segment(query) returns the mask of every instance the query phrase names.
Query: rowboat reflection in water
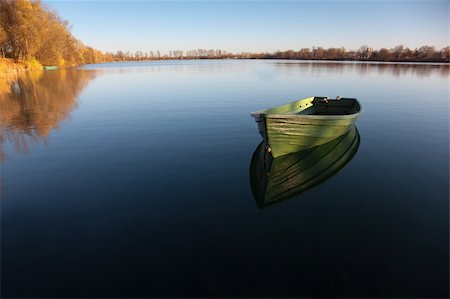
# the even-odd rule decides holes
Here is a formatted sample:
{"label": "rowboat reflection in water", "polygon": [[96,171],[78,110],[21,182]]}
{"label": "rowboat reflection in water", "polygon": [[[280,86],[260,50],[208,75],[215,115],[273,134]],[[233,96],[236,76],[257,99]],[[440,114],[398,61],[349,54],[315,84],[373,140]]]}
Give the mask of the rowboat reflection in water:
{"label": "rowboat reflection in water", "polygon": [[264,142],[260,143],[253,154],[250,167],[250,178],[252,191],[259,208],[263,208],[299,194],[315,186],[331,177],[344,167],[355,155],[359,146],[360,140],[359,133],[354,125],[347,133],[325,144],[295,153],[275,158],[267,151]]}

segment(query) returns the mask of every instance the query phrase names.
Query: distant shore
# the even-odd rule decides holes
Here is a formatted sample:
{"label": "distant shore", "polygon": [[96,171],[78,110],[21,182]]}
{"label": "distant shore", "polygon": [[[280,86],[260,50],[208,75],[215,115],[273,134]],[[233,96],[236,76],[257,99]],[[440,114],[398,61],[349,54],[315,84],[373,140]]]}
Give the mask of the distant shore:
{"label": "distant shore", "polygon": [[[236,58],[180,58],[179,59],[173,58],[150,59],[142,60],[119,60],[103,62],[84,64],[78,65],[78,66],[94,64],[112,63],[129,62],[171,61],[179,61],[183,60],[187,61],[202,60],[280,60],[296,62],[294,61],[327,63],[364,63],[407,64],[446,65],[450,65],[449,61],[441,62],[443,61],[390,61],[368,60],[344,60],[322,59],[299,59],[277,58]],[[42,70],[45,68],[38,63],[31,64],[24,62],[18,62],[8,58],[0,58],[0,73],[4,74],[7,73],[14,73],[33,70]]]}

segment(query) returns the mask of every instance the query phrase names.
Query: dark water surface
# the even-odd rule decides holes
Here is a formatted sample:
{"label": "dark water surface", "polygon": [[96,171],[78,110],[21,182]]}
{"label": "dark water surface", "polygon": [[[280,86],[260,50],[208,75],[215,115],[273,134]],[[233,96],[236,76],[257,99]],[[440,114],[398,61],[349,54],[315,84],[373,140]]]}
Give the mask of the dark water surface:
{"label": "dark water surface", "polygon": [[[72,70],[29,73],[2,81],[0,87],[1,163],[1,297],[368,297],[447,297],[449,289],[449,67],[440,65],[339,63],[321,63],[282,61],[223,61],[176,61],[95,65]],[[252,157],[261,140],[250,112],[313,95],[357,97],[364,107],[364,113],[357,123],[357,144],[350,140],[339,149],[348,153],[345,161],[335,162],[333,174],[267,206],[253,197],[250,170]],[[333,151],[329,163],[337,160]]]}

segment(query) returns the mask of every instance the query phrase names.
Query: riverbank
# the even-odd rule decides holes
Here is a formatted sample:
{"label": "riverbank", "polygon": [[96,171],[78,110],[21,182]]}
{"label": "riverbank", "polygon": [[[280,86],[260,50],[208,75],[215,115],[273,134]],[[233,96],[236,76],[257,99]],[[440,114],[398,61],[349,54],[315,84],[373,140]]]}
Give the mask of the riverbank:
{"label": "riverbank", "polygon": [[[120,60],[103,62],[93,63],[94,64],[112,63],[131,62],[169,61],[192,60],[269,60],[282,60],[291,62],[301,61],[315,63],[355,63],[378,64],[387,64],[434,65],[449,65],[449,62],[429,61],[388,61],[366,60],[347,60],[309,59],[264,58],[243,58],[239,57],[235,58],[183,58],[181,59],[167,58],[140,60]],[[0,78],[4,77],[7,74],[16,73],[29,70],[44,70],[47,68],[43,66],[36,60],[17,62],[12,59],[6,58],[0,58]],[[47,70],[48,70],[59,67],[48,67]],[[72,65],[70,67],[74,67],[77,65]]]}
{"label": "riverbank", "polygon": [[31,60],[26,62],[17,62],[12,59],[4,58],[0,58],[0,104],[5,105],[2,102],[3,97],[11,93],[11,84],[21,77],[26,75],[26,71],[33,70],[42,70],[43,68],[39,62],[35,60]]}
{"label": "riverbank", "polygon": [[36,60],[25,61],[21,62],[17,62],[12,59],[6,58],[0,58],[0,73],[14,73],[22,71],[31,70],[42,70],[43,66]]}

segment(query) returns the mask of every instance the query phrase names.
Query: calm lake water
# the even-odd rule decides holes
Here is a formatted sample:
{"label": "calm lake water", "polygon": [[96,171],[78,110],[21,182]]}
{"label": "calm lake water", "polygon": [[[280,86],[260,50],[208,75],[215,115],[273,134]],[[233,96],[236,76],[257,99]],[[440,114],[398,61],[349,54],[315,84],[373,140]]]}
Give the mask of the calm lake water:
{"label": "calm lake water", "polygon": [[[76,69],[30,73],[3,81],[0,86],[1,163],[1,297],[369,297],[447,297],[449,289],[449,67],[442,65],[221,60],[217,61],[172,61],[91,65]],[[330,163],[336,169],[323,180],[312,181],[309,187],[267,204],[261,198],[261,192],[267,196],[269,187],[256,184],[249,175],[254,170],[264,177],[266,171],[251,162],[261,140],[250,112],[315,95],[357,97],[364,107],[364,114],[357,122],[352,141],[344,141],[340,150],[347,153],[345,163],[336,163],[337,150],[332,151]],[[304,182],[290,181],[295,186]]]}

